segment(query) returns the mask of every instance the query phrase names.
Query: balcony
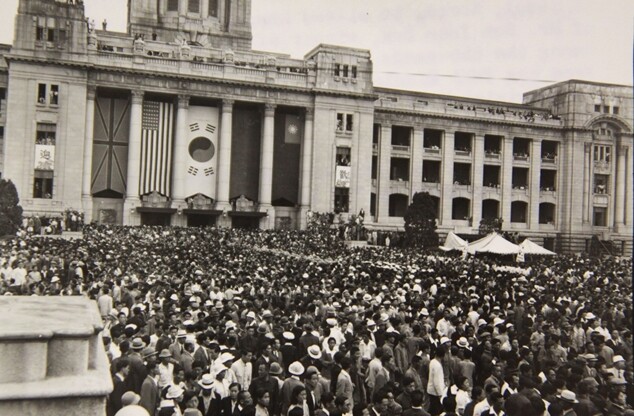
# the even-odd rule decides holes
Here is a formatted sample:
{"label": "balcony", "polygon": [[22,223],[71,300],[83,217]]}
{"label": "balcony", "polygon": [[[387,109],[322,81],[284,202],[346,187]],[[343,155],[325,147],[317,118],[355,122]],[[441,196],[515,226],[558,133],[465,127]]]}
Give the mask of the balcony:
{"label": "balcony", "polygon": [[410,151],[410,146],[400,145],[391,145],[392,149],[392,151],[398,153],[405,154],[409,155]]}
{"label": "balcony", "polygon": [[500,160],[501,156],[501,152],[497,151],[485,151],[485,158],[487,159],[496,160]]}
{"label": "balcony", "polygon": [[471,154],[471,150],[469,149],[455,149],[455,155],[458,156],[469,157]]}
{"label": "balcony", "polygon": [[431,147],[424,147],[424,153],[429,154],[433,154],[440,155],[441,151],[441,148],[437,146],[433,146]]}
{"label": "balcony", "polygon": [[519,161],[528,162],[529,160],[529,155],[525,153],[515,153],[513,154],[513,158],[515,161]]}
{"label": "balcony", "polygon": [[542,164],[557,164],[558,160],[557,156],[555,156],[543,155],[541,161],[542,159]]}

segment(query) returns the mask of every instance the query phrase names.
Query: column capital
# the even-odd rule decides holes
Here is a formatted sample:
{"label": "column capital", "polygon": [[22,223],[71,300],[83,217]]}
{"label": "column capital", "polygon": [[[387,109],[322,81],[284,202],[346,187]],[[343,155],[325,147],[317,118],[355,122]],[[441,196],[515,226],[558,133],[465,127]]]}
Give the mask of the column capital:
{"label": "column capital", "polygon": [[189,102],[191,97],[189,95],[181,94],[179,95],[178,96],[177,101],[178,109],[188,109],[189,107]]}
{"label": "column capital", "polygon": [[131,90],[131,94],[132,104],[142,104],[144,96],[144,91],[140,90]]}
{"label": "column capital", "polygon": [[314,109],[312,108],[307,108],[309,107],[305,108],[305,119],[306,121],[310,120],[310,121],[314,120]]}
{"label": "column capital", "polygon": [[276,104],[270,103],[266,103],[264,104],[265,112],[265,116],[274,116],[275,111],[276,107]]}
{"label": "column capital", "polygon": [[235,100],[229,99],[223,99],[222,102],[222,112],[232,112],[234,103],[235,103]]}
{"label": "column capital", "polygon": [[96,96],[96,91],[97,87],[94,85],[87,85],[87,99],[90,100],[94,100]]}

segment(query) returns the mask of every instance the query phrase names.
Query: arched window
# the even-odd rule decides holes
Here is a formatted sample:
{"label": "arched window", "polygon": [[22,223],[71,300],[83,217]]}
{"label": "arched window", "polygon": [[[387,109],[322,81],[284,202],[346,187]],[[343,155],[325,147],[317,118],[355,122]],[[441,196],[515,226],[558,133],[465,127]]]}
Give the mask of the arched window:
{"label": "arched window", "polygon": [[454,198],[452,202],[452,219],[457,220],[468,220],[470,216],[470,200],[466,198],[458,197],[460,198]]}
{"label": "arched window", "polygon": [[555,205],[551,203],[540,203],[539,208],[539,224],[555,224]]}
{"label": "arched window", "polygon": [[404,217],[406,211],[408,206],[408,196],[403,194],[391,194],[389,197],[389,217]]}
{"label": "arched window", "polygon": [[492,199],[486,199],[482,201],[482,219],[496,219],[500,217],[499,210],[499,201]]}
{"label": "arched window", "polygon": [[523,201],[515,201],[511,203],[511,223],[527,223],[527,212],[528,204]]}

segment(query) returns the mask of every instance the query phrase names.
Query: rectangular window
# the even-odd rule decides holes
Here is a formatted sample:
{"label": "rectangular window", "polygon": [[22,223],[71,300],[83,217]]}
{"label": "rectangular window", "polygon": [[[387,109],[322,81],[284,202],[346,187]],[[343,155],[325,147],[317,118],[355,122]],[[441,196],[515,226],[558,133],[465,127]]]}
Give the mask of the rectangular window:
{"label": "rectangular window", "polygon": [[167,3],[167,11],[174,11],[178,12],[179,0],[168,0]]}
{"label": "rectangular window", "polygon": [[613,106],[612,110],[613,114],[618,115],[619,113],[619,107],[617,106]]}
{"label": "rectangular window", "polygon": [[334,76],[339,77],[340,75],[341,69],[341,65],[337,63],[335,63],[334,66]]}
{"label": "rectangular window", "polygon": [[352,132],[353,130],[353,115],[351,114],[346,114],[346,124],[345,128],[347,132]]}
{"label": "rectangular window", "polygon": [[347,213],[349,209],[349,188],[340,188],[336,187],[335,190],[335,213],[345,212]]}
{"label": "rectangular window", "polygon": [[346,147],[337,147],[336,152],[337,156],[336,163],[337,166],[350,166],[350,148]]}
{"label": "rectangular window", "polygon": [[38,84],[38,91],[37,100],[38,104],[46,104],[46,95],[47,85],[45,84]]}
{"label": "rectangular window", "polygon": [[610,161],[611,146],[603,146],[597,145],[599,146],[594,146],[594,153],[593,160],[596,162],[604,162],[609,163]]}
{"label": "rectangular window", "polygon": [[337,113],[337,126],[336,128],[337,132],[343,132],[345,123],[344,114],[342,113]]}
{"label": "rectangular window", "polygon": [[607,224],[607,209],[604,207],[594,207],[593,214],[593,225],[596,226],[606,226]]}
{"label": "rectangular window", "polygon": [[53,195],[53,171],[45,171],[35,170],[34,175],[33,198],[51,199]]}
{"label": "rectangular window", "polygon": [[200,0],[188,0],[188,12],[191,13],[199,13],[200,11]]}
{"label": "rectangular window", "polygon": [[50,86],[50,104],[54,105],[58,105],[58,100],[59,86],[54,84]]}
{"label": "rectangular window", "polygon": [[595,174],[594,177],[594,193],[597,194],[609,194],[609,175],[599,174]]}
{"label": "rectangular window", "polygon": [[610,107],[608,106],[603,106],[603,112],[605,113],[609,113],[610,111]]}
{"label": "rectangular window", "polygon": [[355,79],[357,78],[357,66],[351,66],[351,77]]}
{"label": "rectangular window", "polygon": [[601,112],[601,106],[602,105],[596,104],[594,106],[594,111],[597,112]]}
{"label": "rectangular window", "polygon": [[214,17],[218,17],[218,0],[209,0],[209,16]]}
{"label": "rectangular window", "polygon": [[41,26],[38,26],[36,29],[36,40],[39,41],[44,41],[45,39],[45,28]]}
{"label": "rectangular window", "polygon": [[55,33],[55,29],[53,28],[48,28],[47,31],[47,41],[50,42],[55,42],[56,38]]}
{"label": "rectangular window", "polygon": [[349,66],[347,65],[343,65],[343,77],[346,78],[348,77],[349,73]]}
{"label": "rectangular window", "polygon": [[56,125],[47,123],[37,123],[36,140],[36,144],[45,145],[55,145],[56,139]]}
{"label": "rectangular window", "polygon": [[58,43],[60,44],[64,44],[66,41],[66,31],[62,29],[59,29],[58,32]]}

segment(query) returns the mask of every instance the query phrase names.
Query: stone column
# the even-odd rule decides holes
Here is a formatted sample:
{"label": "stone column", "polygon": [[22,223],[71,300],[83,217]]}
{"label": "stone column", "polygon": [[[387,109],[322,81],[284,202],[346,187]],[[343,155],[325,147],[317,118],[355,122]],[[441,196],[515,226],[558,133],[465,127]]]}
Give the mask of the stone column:
{"label": "stone column", "polygon": [[391,156],[391,137],[392,125],[381,124],[378,161],[379,163],[378,170],[377,205],[377,222],[387,222],[389,217],[390,174]]}
{"label": "stone column", "polygon": [[472,185],[473,192],[472,195],[472,227],[478,229],[482,216],[482,205],[483,199],[482,195],[483,183],[484,155],[484,135],[475,135],[474,140],[474,151]]}
{"label": "stone column", "polygon": [[624,226],[624,208],[626,196],[625,173],[626,175],[626,157],[627,147],[622,145],[616,146],[618,152],[616,160],[616,181],[614,189],[615,199],[615,204],[614,227],[618,230]]}
{"label": "stone column", "polygon": [[229,205],[230,180],[231,162],[232,140],[232,126],[233,100],[223,100],[222,108],[220,138],[218,160],[218,176],[217,193],[218,209],[226,209]]}
{"label": "stone column", "polygon": [[173,186],[172,190],[173,200],[177,203],[183,201],[189,195],[185,195],[185,190],[186,172],[184,168],[188,151],[187,144],[187,131],[189,103],[190,97],[187,95],[179,95],[177,103],[177,112],[174,142],[174,153],[172,173],[173,175]]}
{"label": "stone column", "polygon": [[269,215],[265,228],[272,228],[271,219],[273,212],[271,204],[272,192],[273,170],[274,142],[274,122],[276,105],[267,103],[265,105],[263,131],[261,145],[260,173],[259,184],[259,203],[262,211],[264,209],[268,210]]}
{"label": "stone column", "polygon": [[139,204],[140,157],[141,151],[142,108],[143,102],[144,92],[139,90],[131,90],[130,126],[128,152],[127,178],[126,185],[126,199],[124,205],[124,225],[138,225],[140,218],[134,210]]}
{"label": "stone column", "polygon": [[454,138],[455,132],[449,132],[445,131],[443,135],[442,151],[443,155],[441,168],[442,172],[441,184],[442,186],[442,194],[440,204],[440,224],[443,226],[448,227],[452,226],[453,183],[454,163],[455,150],[454,147]]}
{"label": "stone column", "polygon": [[301,147],[301,173],[300,196],[300,228],[305,229],[307,225],[306,222],[306,214],[309,209],[310,211],[311,199],[312,167],[313,130],[314,114],[313,109],[309,108],[305,108],[305,120],[303,141]]}
{"label": "stone column", "polygon": [[92,165],[93,143],[95,102],[96,90],[96,86],[88,85],[87,90],[85,129],[83,163],[82,186],[82,205],[84,213],[84,219],[86,223],[90,223],[93,219],[92,206],[91,186],[92,178]]}
{"label": "stone column", "polygon": [[501,174],[502,174],[502,183],[501,202],[503,225],[503,229],[509,229],[510,227],[511,212],[512,192],[512,180],[513,158],[513,139],[505,136],[503,146]]}
{"label": "stone column", "polygon": [[412,132],[411,143],[412,153],[411,151],[410,170],[411,174],[410,179],[410,201],[412,200],[415,193],[419,191],[422,183],[422,174],[423,152],[423,129],[417,128],[413,128]]}
{"label": "stone column", "polygon": [[539,226],[539,212],[540,190],[541,162],[541,139],[533,139],[531,144],[530,163],[530,186],[528,221],[527,227],[533,230],[537,230]]}
{"label": "stone column", "polygon": [[633,193],[633,186],[632,181],[633,177],[632,160],[632,148],[630,145],[627,149],[627,154],[625,158],[626,162],[625,189],[626,189],[625,208],[625,224],[631,232],[633,221],[633,211],[632,202],[634,198]]}
{"label": "stone column", "polygon": [[[591,150],[592,146],[591,143],[584,143],[584,150],[583,183],[583,189],[584,195],[583,199],[582,216],[583,223],[586,224],[590,221],[590,203],[593,192],[592,188],[592,184],[590,179],[591,169]],[[556,190],[561,194],[562,190],[558,189]],[[567,181],[569,183],[571,182]]]}
{"label": "stone column", "polygon": [[172,187],[172,208],[176,208],[180,214],[174,214],[172,224],[176,226],[186,226],[186,216],[181,213],[187,206],[184,199],[190,196],[185,194],[185,186],[187,178],[185,167],[188,149],[188,115],[190,96],[186,95],[179,95],[177,101],[177,110],[174,141],[174,149],[172,171],[173,178]]}

